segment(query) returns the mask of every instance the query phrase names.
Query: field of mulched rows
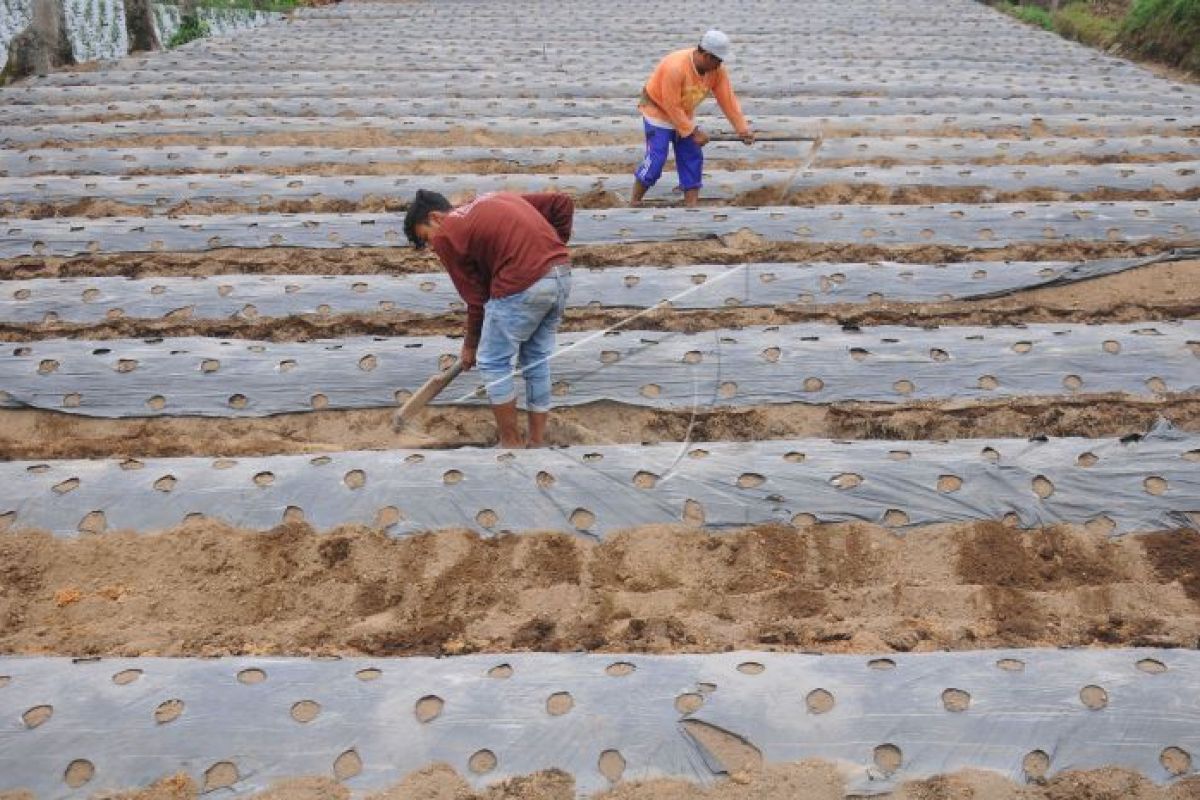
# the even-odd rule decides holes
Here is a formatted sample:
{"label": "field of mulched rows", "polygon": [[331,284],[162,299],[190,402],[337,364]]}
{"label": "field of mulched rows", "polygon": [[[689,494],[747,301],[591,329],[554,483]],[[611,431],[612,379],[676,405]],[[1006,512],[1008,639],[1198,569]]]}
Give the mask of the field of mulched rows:
{"label": "field of mulched rows", "polygon": [[[795,5],[775,0],[713,5],[609,3],[452,1],[336,4],[181,48],[33,78],[0,91],[0,799],[199,797],[556,800],[602,793],[611,800],[830,798],[891,792],[895,798],[1200,798],[1200,89],[1026,26],[981,4],[856,0]],[[487,191],[566,191],[576,199],[573,291],[553,364],[555,404],[547,450],[497,451],[492,417],[468,371],[402,432],[392,430],[393,411],[459,350],[464,306],[434,256],[407,247],[401,217],[417,187],[462,201]],[[730,76],[761,141],[739,144],[711,100],[700,109],[709,144],[700,208],[683,209],[670,166],[641,209],[626,208],[643,147],[635,97],[658,58],[714,26],[734,39]]]}

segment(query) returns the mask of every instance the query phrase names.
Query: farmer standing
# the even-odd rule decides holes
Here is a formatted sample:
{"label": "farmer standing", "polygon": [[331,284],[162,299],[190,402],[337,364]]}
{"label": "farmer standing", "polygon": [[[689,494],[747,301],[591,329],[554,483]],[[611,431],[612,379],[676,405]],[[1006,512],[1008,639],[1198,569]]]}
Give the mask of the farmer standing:
{"label": "farmer standing", "polygon": [[[555,193],[519,194],[501,192],[486,194],[462,206],[453,207],[445,197],[435,192],[419,189],[407,212],[404,227],[407,238],[418,250],[428,244],[439,258],[467,306],[466,328],[460,358],[464,370],[478,364],[498,426],[500,446],[507,448],[543,446],[551,398],[550,358],[570,290],[570,261],[566,245],[572,232],[574,205],[570,196]],[[525,381],[529,429],[527,440],[520,435],[517,413],[513,361],[516,356]]]}
{"label": "farmer standing", "polygon": [[698,46],[673,52],[662,59],[644,86],[639,104],[643,119],[646,142],[646,156],[636,171],[631,206],[639,205],[647,190],[656,183],[661,175],[670,147],[674,147],[676,166],[687,207],[696,207],[702,182],[703,149],[710,137],[695,124],[694,115],[696,107],[711,93],[743,142],[750,146],[755,138],[742,112],[723,64],[731,58],[730,39],[720,30],[709,30],[703,35]]}

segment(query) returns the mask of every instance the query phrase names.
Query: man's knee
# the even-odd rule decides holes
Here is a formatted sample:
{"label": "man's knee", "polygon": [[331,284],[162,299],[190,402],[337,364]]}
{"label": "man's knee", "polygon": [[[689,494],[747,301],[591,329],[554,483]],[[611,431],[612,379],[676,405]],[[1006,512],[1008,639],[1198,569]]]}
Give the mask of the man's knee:
{"label": "man's knee", "polygon": [[664,152],[660,153],[648,151],[644,159],[635,172],[636,179],[647,188],[655,185],[660,178],[668,155]]}
{"label": "man's knee", "polygon": [[476,366],[482,372],[489,373],[509,372],[512,368],[512,363],[515,352],[509,341],[485,324],[484,334],[476,353]]}
{"label": "man's knee", "polygon": [[670,132],[663,129],[656,129],[646,124],[646,146],[645,157],[635,172],[635,177],[645,187],[653,186],[660,178],[669,153],[671,136]]}
{"label": "man's knee", "polygon": [[486,373],[508,372],[512,370],[512,354],[503,352],[493,351],[489,351],[485,348],[481,348],[477,353],[476,363],[479,370]]}

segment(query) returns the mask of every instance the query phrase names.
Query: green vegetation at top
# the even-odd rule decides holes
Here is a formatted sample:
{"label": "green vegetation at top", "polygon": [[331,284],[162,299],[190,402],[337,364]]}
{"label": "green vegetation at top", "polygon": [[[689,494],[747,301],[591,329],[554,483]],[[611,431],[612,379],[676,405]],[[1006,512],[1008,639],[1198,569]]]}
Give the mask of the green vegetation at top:
{"label": "green vegetation at top", "polygon": [[1124,54],[1135,55],[1200,75],[1200,0],[1069,0],[1065,2],[1050,0],[1024,0],[1019,4],[1006,0],[992,3],[999,9],[1023,21],[1083,43],[1103,49],[1114,49]]}
{"label": "green vegetation at top", "polygon": [[190,13],[182,16],[178,27],[167,43],[167,48],[174,48],[204,37],[209,34],[208,24],[195,13]]}
{"label": "green vegetation at top", "polygon": [[167,48],[174,48],[209,35],[210,31],[209,26],[200,14],[201,9],[218,11],[251,12],[288,12],[303,4],[302,0],[199,0],[192,4],[190,10],[182,14],[178,28],[167,43]]}
{"label": "green vegetation at top", "polygon": [[196,5],[208,8],[249,10],[275,12],[285,12],[293,10],[304,3],[299,0],[201,0]]}
{"label": "green vegetation at top", "polygon": [[1200,74],[1200,0],[1137,0],[1127,16],[1121,31],[1121,39],[1136,51],[1149,58],[1177,66],[1196,74]]}
{"label": "green vegetation at top", "polygon": [[1067,37],[1086,44],[1106,49],[1115,43],[1121,27],[1120,20],[1093,13],[1085,3],[1076,2],[1065,6],[1055,15],[1054,28]]}
{"label": "green vegetation at top", "polygon": [[1054,31],[1054,24],[1052,15],[1047,9],[1034,5],[1016,5],[1012,3],[1002,3],[1001,8],[1015,17],[1025,22],[1039,26],[1047,30]]}

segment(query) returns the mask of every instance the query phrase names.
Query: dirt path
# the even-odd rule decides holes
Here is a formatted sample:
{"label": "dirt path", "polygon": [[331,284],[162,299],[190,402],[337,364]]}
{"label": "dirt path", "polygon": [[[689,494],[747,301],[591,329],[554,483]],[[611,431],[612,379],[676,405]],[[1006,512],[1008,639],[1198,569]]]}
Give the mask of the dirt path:
{"label": "dirt path", "polygon": [[[854,184],[834,182],[789,192],[781,197],[779,187],[767,185],[720,200],[713,198],[709,206],[756,207],[771,205],[809,206],[814,205],[920,205],[932,203],[986,203],[1088,201],[1186,201],[1200,199],[1200,187],[1178,191],[1161,188],[1132,190],[1113,187],[1071,192],[1047,187],[1036,187],[1010,192],[998,192],[985,186],[967,186]],[[254,202],[231,200],[187,201],[162,209],[145,204],[124,203],[114,198],[85,198],[68,202],[1,203],[0,214],[17,219],[40,219],[77,216],[86,218],[237,214],[359,213],[404,213],[414,191],[407,187],[390,193],[353,199],[320,197]],[[627,206],[627,197],[610,190],[597,189],[584,192],[571,192],[578,209],[607,209]],[[474,197],[475,191],[467,190],[449,197],[452,203],[462,203]],[[531,188],[536,191],[555,191],[548,175],[544,184]]]}
{"label": "dirt path", "polygon": [[[829,405],[783,404],[694,413],[689,410],[661,410],[604,402],[554,410],[546,438],[550,445],[633,444],[658,441],[753,441],[794,438],[879,439],[946,439],[966,437],[1117,436],[1148,431],[1160,418],[1188,431],[1200,431],[1200,398],[1135,399],[1085,396],[1008,399],[985,403],[951,401],[878,404],[854,402]],[[0,458],[18,460],[121,457],[248,456],[363,449],[489,446],[495,443],[495,426],[489,409],[482,407],[434,407],[423,412],[410,433],[398,434],[391,429],[392,408],[309,412],[257,418],[162,417],[112,420],[30,409],[0,409]]]}
{"label": "dirt path", "polygon": [[[1159,786],[1137,773],[1112,768],[1089,771],[1073,771],[1021,785],[990,772],[968,771],[900,784],[895,792],[876,796],[893,800],[1194,800],[1200,796],[1200,778],[1187,778],[1168,786]],[[661,780],[626,784],[594,796],[594,800],[846,800],[844,781],[834,763],[812,760],[794,763],[750,766],[736,771],[734,778],[704,789],[681,781]],[[518,777],[476,793],[450,765],[435,764],[410,775],[389,789],[368,795],[367,800],[576,800],[574,780],[564,772],[550,771]],[[327,777],[307,777],[277,783],[268,790],[253,796],[253,800],[350,800],[350,789]],[[197,800],[201,788],[185,774],[166,779],[150,788],[107,796],[112,800]],[[33,800],[30,796],[0,794],[0,800]]]}
{"label": "dirt path", "polygon": [[[1060,260],[1071,261],[1155,255],[1179,247],[1200,245],[1200,241],[1149,240],[1138,242],[1094,242],[1072,241],[1017,245],[982,250],[964,247],[940,245],[909,245],[890,247],[857,244],[768,242],[751,235],[733,235],[721,238],[655,243],[577,246],[571,250],[573,264],[584,267],[635,266],[679,266],[788,261],[939,263]],[[12,279],[105,276],[145,277],[162,276],[209,276],[227,274],[276,274],[335,275],[432,272],[441,269],[434,255],[404,247],[318,249],[277,247],[261,249],[222,248],[193,253],[121,253],[78,256],[69,258],[36,256],[0,259],[0,271]]]}
{"label": "dirt path", "polygon": [[[406,131],[399,133],[387,129],[368,127],[344,130],[317,130],[252,134],[209,132],[190,134],[157,134],[117,136],[86,140],[87,147],[128,148],[186,145],[218,145],[256,147],[277,146],[316,146],[350,148],[379,147],[427,147],[484,146],[529,147],[611,145],[636,145],[640,142],[636,117],[631,116],[629,126],[618,133],[601,133],[589,130],[581,133],[522,134],[501,134],[478,128],[458,128],[445,131]],[[52,147],[77,148],[82,142],[49,139],[44,141],[22,143],[21,149],[36,149]]]}
{"label": "dirt path", "polygon": [[[527,164],[506,160],[426,160],[386,161],[355,163],[313,162],[289,165],[236,166],[228,169],[152,168],[129,170],[126,174],[137,176],[179,174],[250,173],[282,176],[299,175],[321,176],[482,174],[547,174],[570,175],[622,174],[632,171],[636,157],[629,161],[580,161]],[[812,164],[816,168],[857,167],[893,167],[903,165],[942,165],[946,164],[970,166],[1009,165],[1084,165],[1168,163],[1193,160],[1196,155],[1185,152],[1166,152],[1144,153],[1127,152],[1098,155],[1079,153],[1011,155],[963,156],[946,158],[921,154],[903,158],[886,156],[854,158],[818,159]],[[796,159],[778,158],[751,160],[706,156],[709,169],[731,170],[792,169],[796,166]]]}
{"label": "dirt path", "polygon": [[[117,135],[85,140],[88,147],[127,148],[181,145],[296,146],[363,147],[404,146],[437,147],[464,146],[545,147],[549,146],[640,145],[636,117],[631,113],[630,124],[615,132],[594,131],[530,134],[500,133],[482,128],[465,126],[442,131],[406,131],[402,133],[382,128],[368,127],[346,130],[313,130],[250,135],[216,131],[176,134]],[[892,135],[915,135],[945,138],[974,138],[998,140],[1028,138],[1094,137],[1097,131],[1085,124],[1057,124],[1051,127],[1035,116],[1026,121],[1017,118],[1007,127],[988,127],[986,131],[977,128],[948,125],[925,127],[915,117],[910,134],[900,129],[888,132]],[[1151,118],[1141,125],[1122,130],[1120,135],[1192,136],[1200,132],[1194,128],[1164,124]],[[831,120],[822,126],[825,137],[879,137],[880,128],[851,121],[835,122]],[[80,146],[80,140],[51,139],[22,142],[20,149],[73,148]]]}
{"label": "dirt path", "polygon": [[896,533],[866,524],[763,526],[717,535],[676,526],[648,526],[614,535],[602,544],[566,534],[506,535],[489,539],[452,531],[395,539],[365,528],[346,526],[318,536],[303,523],[285,524],[269,532],[246,532],[202,519],[161,535],[109,533],[67,540],[39,534],[11,532],[0,540],[0,651],[8,653],[71,653],[91,655],[366,654],[386,656],[527,650],[562,651],[713,652],[737,647],[859,653],[1024,646],[1193,646],[1200,634],[1200,533],[1166,532],[1108,540],[1081,528],[1057,527],[1023,533],[998,523],[956,523]]}

